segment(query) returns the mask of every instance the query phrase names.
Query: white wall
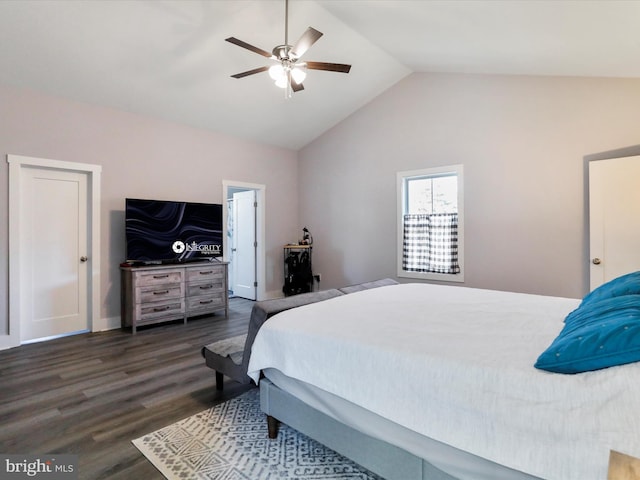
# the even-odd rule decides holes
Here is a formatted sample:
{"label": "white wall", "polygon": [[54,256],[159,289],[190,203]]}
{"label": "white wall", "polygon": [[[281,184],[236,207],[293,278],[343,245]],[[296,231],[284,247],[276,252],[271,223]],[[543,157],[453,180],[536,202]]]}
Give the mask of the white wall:
{"label": "white wall", "polygon": [[[584,155],[640,143],[640,80],[429,74],[412,74],[301,151],[295,152],[251,143],[223,135],[105,108],[75,102],[0,85],[0,207],[0,251],[7,252],[8,198],[6,153],[102,165],[102,316],[108,318],[119,316],[118,264],[124,257],[123,199],[128,196],[222,202],[222,179],[267,185],[267,291],[280,291],[282,284],[282,245],[298,237],[303,225],[314,235],[314,270],[322,274],[322,289],[395,275],[395,171],[458,163],[465,165],[466,245],[466,286],[578,297],[586,293],[588,268]],[[0,255],[0,336],[5,332],[8,307],[8,254]]]}
{"label": "white wall", "polygon": [[[222,203],[222,179],[266,185],[266,220],[267,292],[281,292],[283,279],[282,246],[297,235],[297,152],[248,142],[228,136],[116,110],[89,105],[19,89],[0,86],[0,186],[0,251],[7,252],[8,198],[8,166],[5,155],[12,154],[102,165],[102,216],[101,313],[103,318],[120,317],[119,265],[125,258],[124,217],[124,198],[130,197]],[[8,311],[8,256],[0,254],[0,335],[6,334]]]}
{"label": "white wall", "polygon": [[396,277],[396,209],[395,172],[441,165],[464,163],[465,197],[465,286],[574,297],[580,297],[587,291],[588,257],[584,155],[640,143],[640,80],[437,74],[412,74],[299,152],[300,223],[308,226],[314,236],[314,271],[322,273],[323,289],[384,277]]}

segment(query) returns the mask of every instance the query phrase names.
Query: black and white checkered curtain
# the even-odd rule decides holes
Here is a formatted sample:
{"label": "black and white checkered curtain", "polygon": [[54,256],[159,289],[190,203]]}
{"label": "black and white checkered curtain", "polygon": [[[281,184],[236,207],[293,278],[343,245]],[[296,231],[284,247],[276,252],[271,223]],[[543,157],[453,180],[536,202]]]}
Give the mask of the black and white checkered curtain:
{"label": "black and white checkered curtain", "polygon": [[460,273],[458,262],[458,213],[448,213],[446,214],[404,214],[403,256],[403,270],[417,272],[442,273],[453,274]]}

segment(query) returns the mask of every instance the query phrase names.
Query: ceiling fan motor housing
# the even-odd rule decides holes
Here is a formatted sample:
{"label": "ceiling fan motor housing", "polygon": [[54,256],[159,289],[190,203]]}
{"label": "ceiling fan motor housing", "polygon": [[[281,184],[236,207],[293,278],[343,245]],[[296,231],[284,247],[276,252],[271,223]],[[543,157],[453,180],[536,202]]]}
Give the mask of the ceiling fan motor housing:
{"label": "ceiling fan motor housing", "polygon": [[292,48],[292,46],[290,45],[279,45],[275,47],[274,47],[272,51],[273,55],[278,58],[276,59],[283,60],[295,60],[295,57],[289,55]]}

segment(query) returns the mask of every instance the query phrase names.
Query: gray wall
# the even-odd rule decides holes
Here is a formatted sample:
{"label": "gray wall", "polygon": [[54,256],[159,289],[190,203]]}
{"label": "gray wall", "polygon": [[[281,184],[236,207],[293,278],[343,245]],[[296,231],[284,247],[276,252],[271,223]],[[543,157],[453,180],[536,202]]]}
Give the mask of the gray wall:
{"label": "gray wall", "polygon": [[101,243],[102,247],[101,280],[101,318],[119,317],[119,263],[125,259],[124,216],[124,198],[130,197],[222,203],[222,179],[266,185],[266,219],[267,293],[281,293],[283,271],[282,264],[282,246],[298,234],[296,197],[297,173],[296,152],[248,142],[224,135],[119,111],[66,100],[24,90],[0,86],[0,159],[0,251],[5,252],[0,258],[0,335],[6,334],[8,311],[8,193],[8,166],[6,155],[11,154],[102,165]]}
{"label": "gray wall", "polygon": [[299,152],[300,223],[307,226],[314,235],[314,271],[322,273],[323,289],[387,276],[396,277],[396,201],[395,172],[458,163],[464,164],[465,200],[465,286],[573,297],[581,297],[588,289],[588,245],[584,155],[637,144],[640,139],[640,79],[615,79],[436,74],[412,74]]}

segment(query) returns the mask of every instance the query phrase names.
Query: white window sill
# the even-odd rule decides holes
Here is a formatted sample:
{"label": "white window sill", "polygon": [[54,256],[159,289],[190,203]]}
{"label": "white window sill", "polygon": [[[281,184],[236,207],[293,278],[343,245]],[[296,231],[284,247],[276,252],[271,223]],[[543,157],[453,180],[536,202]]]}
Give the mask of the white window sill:
{"label": "white window sill", "polygon": [[397,276],[403,278],[407,278],[425,280],[434,281],[453,282],[457,282],[461,283],[464,282],[464,277],[463,273],[455,274],[429,273],[415,272],[410,272],[402,270],[397,272]]}

